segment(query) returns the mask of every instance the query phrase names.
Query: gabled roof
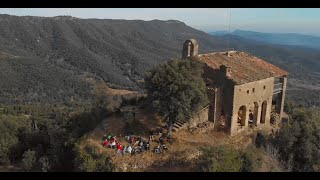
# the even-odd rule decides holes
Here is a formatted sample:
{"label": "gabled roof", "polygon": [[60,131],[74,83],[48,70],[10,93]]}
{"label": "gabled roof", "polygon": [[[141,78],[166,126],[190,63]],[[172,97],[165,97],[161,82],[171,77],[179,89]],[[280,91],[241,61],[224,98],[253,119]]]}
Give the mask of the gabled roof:
{"label": "gabled roof", "polygon": [[[233,52],[220,52],[205,54],[200,54],[196,56],[196,59],[206,64],[210,67],[216,70],[219,70],[221,65],[224,65],[231,68],[230,77],[236,84],[242,84],[255,81],[272,77],[279,77],[283,76],[288,75],[288,72],[263,60],[248,53],[243,52],[231,51]],[[228,54],[229,53],[229,57]]]}

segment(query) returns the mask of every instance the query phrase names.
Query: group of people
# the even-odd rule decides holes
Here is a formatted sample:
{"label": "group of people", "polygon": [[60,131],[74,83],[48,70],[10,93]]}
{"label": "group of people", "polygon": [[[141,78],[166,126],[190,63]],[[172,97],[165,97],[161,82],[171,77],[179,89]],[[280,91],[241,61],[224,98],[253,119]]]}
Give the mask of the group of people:
{"label": "group of people", "polygon": [[[119,136],[123,137],[130,144],[126,146],[122,146],[120,142],[117,139],[112,133],[108,133],[110,134],[104,136],[104,139],[102,144],[104,147],[108,147],[113,149],[117,149],[115,155],[122,154],[124,157],[127,153],[131,155],[138,153],[142,153],[146,151],[148,151],[147,152],[151,150],[150,143],[154,141],[158,143],[158,144],[153,150],[154,152],[158,154],[162,152],[163,150],[167,150],[168,149],[165,144],[164,136],[162,131],[159,131],[155,132],[154,130],[150,130],[149,137],[148,141],[140,136],[134,136],[131,132],[130,134],[126,134],[124,133]],[[158,140],[155,140],[155,136],[156,134],[160,136]]]}

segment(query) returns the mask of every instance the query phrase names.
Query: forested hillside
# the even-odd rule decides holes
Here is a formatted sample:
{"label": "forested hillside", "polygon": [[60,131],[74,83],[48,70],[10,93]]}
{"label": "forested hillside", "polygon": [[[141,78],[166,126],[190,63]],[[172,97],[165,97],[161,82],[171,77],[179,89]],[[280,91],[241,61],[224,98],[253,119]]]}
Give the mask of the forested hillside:
{"label": "forested hillside", "polygon": [[197,40],[200,46],[200,53],[223,50],[229,47],[249,52],[281,67],[290,72],[288,95],[294,97],[300,94],[305,94],[303,100],[295,99],[307,105],[319,105],[320,100],[316,97],[319,91],[319,66],[320,53],[311,49],[297,47],[274,45],[247,40],[236,37],[216,37],[190,27],[183,22],[172,20],[166,21],[154,20],[150,21],[132,20],[80,19],[68,16],[50,17],[34,17],[28,16],[22,17],[6,15],[0,15],[0,103],[16,104],[21,103],[43,103],[85,101],[91,101],[95,84],[86,81],[92,79],[99,83],[107,83],[112,87],[116,88],[143,91],[142,79],[146,70],[156,65],[181,56],[182,45],[186,39],[193,38]]}

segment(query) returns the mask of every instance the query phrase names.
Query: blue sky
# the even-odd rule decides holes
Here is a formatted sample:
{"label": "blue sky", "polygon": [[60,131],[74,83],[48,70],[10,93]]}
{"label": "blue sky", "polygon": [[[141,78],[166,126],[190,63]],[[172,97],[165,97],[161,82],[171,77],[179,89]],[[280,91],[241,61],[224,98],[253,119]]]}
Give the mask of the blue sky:
{"label": "blue sky", "polygon": [[292,33],[309,34],[320,36],[320,8],[247,8],[203,8],[199,9],[195,8],[117,8],[102,8],[98,9],[86,8],[83,9],[79,8],[0,8],[0,14],[8,14],[22,16],[26,15],[39,16],[48,16],[69,15],[80,18],[120,19],[137,19],[148,20],[157,19],[164,20],[173,19],[182,21],[190,26],[207,32],[221,30],[229,30],[229,18],[230,20],[231,30],[237,29],[250,30],[264,32],[275,32],[284,33],[288,32]]}

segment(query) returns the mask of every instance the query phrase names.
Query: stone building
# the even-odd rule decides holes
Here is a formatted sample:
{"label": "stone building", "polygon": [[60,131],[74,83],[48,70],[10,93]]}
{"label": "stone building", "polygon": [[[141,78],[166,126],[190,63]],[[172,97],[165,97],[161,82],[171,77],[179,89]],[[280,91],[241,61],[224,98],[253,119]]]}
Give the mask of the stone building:
{"label": "stone building", "polygon": [[233,51],[221,52],[216,52],[205,54],[198,54],[199,45],[193,38],[185,42],[183,46],[182,59],[190,59],[199,61],[204,63],[204,79],[206,83],[208,95],[210,100],[210,104],[208,110],[208,120],[213,122],[216,129],[224,130],[231,135],[234,135],[241,131],[245,130],[251,127],[261,127],[270,125],[271,112],[278,113],[281,119],[283,111],[287,79],[288,72],[277,67],[259,58],[244,52]]}

